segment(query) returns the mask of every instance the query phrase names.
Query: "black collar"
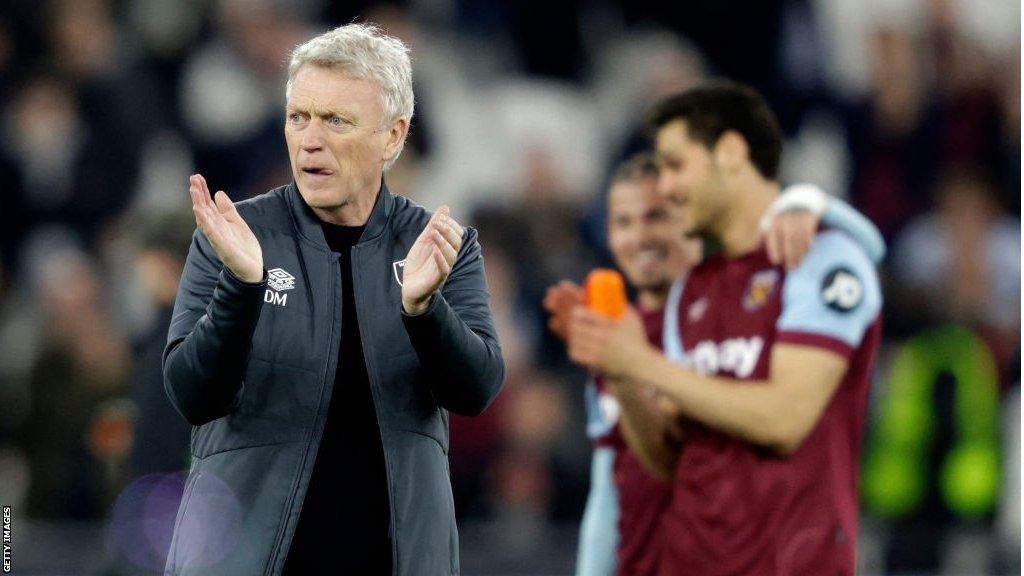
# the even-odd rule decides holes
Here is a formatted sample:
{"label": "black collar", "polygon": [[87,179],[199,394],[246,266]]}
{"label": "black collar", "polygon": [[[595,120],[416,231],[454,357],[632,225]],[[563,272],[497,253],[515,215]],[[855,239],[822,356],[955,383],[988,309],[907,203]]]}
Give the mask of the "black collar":
{"label": "black collar", "polygon": [[[284,196],[297,227],[299,234],[307,240],[326,251],[330,251],[322,230],[320,220],[302,198],[294,181],[286,187]],[[393,196],[382,179],[375,203],[358,243],[374,240],[382,234],[390,217],[394,203]]]}

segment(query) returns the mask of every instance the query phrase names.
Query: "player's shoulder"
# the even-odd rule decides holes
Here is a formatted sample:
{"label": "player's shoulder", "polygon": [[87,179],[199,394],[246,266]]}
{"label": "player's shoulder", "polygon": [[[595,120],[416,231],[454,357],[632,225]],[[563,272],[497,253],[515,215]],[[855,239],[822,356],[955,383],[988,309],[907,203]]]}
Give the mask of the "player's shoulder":
{"label": "player's shoulder", "polygon": [[808,292],[818,292],[828,305],[838,311],[852,310],[863,303],[867,309],[878,311],[881,306],[881,290],[877,269],[867,253],[859,244],[843,231],[828,229],[818,233],[809,251],[800,264],[786,275],[786,292],[791,295]]}
{"label": "player's shoulder", "polygon": [[806,257],[827,260],[845,261],[851,264],[862,264],[874,270],[874,265],[864,248],[847,233],[841,230],[828,228],[818,232]]}

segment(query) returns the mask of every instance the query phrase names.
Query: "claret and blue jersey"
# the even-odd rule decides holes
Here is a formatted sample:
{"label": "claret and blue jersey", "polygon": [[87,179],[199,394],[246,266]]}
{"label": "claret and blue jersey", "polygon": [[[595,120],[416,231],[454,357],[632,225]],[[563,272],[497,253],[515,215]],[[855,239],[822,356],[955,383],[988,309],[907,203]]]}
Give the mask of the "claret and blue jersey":
{"label": "claret and blue jersey", "polygon": [[764,249],[733,259],[713,256],[676,283],[667,308],[664,343],[667,356],[701,374],[752,382],[768,380],[772,347],[778,342],[824,348],[848,358],[849,368],[814,429],[795,452],[784,458],[743,440],[690,421],[684,423],[685,439],[674,477],[671,503],[662,520],[663,551],[660,574],[853,574],[857,526],[856,476],[871,370],[881,331],[880,313],[882,301],[877,272],[863,249],[841,231],[821,231],[801,265],[788,273],[770,262]]}
{"label": "claret and blue jersey", "polygon": [[[619,426],[620,407],[617,400],[604,385],[599,375],[588,383],[586,390],[587,434],[594,444],[590,492],[581,527],[581,545],[577,568],[577,574],[638,576],[655,574],[660,554],[661,539],[658,533],[660,518],[668,502],[670,485],[649,475],[623,440]],[[664,314],[662,310],[647,311],[639,310],[649,342],[660,348]]]}

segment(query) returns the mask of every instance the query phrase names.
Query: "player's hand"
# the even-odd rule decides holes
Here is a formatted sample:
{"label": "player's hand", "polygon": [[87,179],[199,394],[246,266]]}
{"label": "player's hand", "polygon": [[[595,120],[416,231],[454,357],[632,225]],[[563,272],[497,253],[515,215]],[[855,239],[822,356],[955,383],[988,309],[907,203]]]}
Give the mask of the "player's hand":
{"label": "player's hand", "polygon": [[769,259],[773,264],[782,265],[788,270],[797,267],[810,249],[816,234],[820,218],[815,213],[804,210],[794,210],[777,214],[772,219],[765,240]]}
{"label": "player's hand", "polygon": [[190,192],[193,210],[198,227],[209,241],[225,266],[236,276],[245,282],[256,283],[263,279],[263,261],[261,247],[257,238],[239,214],[233,204],[224,191],[218,191],[212,199],[206,182],[202,175],[197,174],[190,177]]}
{"label": "player's hand", "polygon": [[641,361],[650,348],[643,325],[638,315],[630,308],[619,319],[612,319],[579,305],[572,310],[569,328],[568,348],[570,359],[583,366],[600,371],[610,378],[628,378],[628,374],[634,362]]}
{"label": "player's hand", "polygon": [[765,236],[765,241],[769,259],[773,264],[782,265],[788,270],[797,267],[811,247],[822,215],[825,211],[828,203],[828,195],[818,186],[807,183],[798,183],[787,187],[773,203],[761,220],[760,227]]}
{"label": "player's hand", "polygon": [[458,253],[461,248],[464,229],[450,215],[448,206],[441,206],[433,215],[420,235],[410,249],[406,258],[402,288],[402,304],[406,313],[416,315],[424,312],[429,305],[431,297],[447,278],[455,265]]}
{"label": "player's hand", "polygon": [[548,328],[563,342],[568,342],[568,334],[571,312],[575,308],[584,304],[584,291],[582,287],[568,280],[562,280],[557,284],[548,288],[543,301],[543,307],[550,315],[548,322]]}

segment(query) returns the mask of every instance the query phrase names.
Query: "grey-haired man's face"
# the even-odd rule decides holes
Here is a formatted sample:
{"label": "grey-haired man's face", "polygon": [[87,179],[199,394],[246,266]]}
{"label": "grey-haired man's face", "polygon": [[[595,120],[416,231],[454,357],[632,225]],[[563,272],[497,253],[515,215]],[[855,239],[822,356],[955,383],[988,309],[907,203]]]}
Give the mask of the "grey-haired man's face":
{"label": "grey-haired man's face", "polygon": [[302,196],[310,207],[329,210],[354,202],[362,194],[377,192],[385,160],[391,152],[392,131],[382,127],[383,112],[378,86],[370,80],[351,78],[338,71],[314,65],[304,65],[294,77],[286,107],[285,132],[293,176]]}

